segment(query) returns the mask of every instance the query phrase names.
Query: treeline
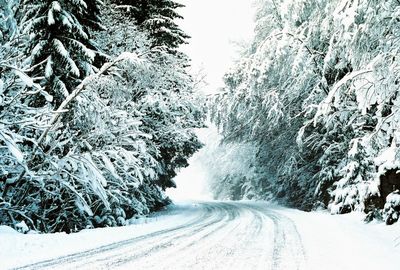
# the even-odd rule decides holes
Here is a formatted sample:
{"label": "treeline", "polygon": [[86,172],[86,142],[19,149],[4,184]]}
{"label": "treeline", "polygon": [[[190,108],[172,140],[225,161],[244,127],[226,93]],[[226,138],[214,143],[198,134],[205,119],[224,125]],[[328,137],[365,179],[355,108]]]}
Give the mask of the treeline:
{"label": "treeline", "polygon": [[[399,149],[400,143],[399,46],[400,18],[400,1],[354,0],[298,0],[267,0],[259,1],[254,40],[235,67],[225,77],[225,88],[215,96],[211,106],[212,116],[222,131],[225,143],[231,144],[231,148],[242,154],[244,148],[251,149],[248,159],[240,165],[244,168],[241,173],[226,171],[223,177],[213,180],[216,186],[231,185],[231,193],[223,196],[244,198],[248,197],[265,198],[273,197],[284,204],[307,210],[326,207],[333,213],[347,213],[351,211],[365,211],[369,218],[383,218],[389,225],[397,220],[400,209],[400,175],[396,173],[400,168]],[[224,158],[235,156],[231,153]]]}
{"label": "treeline", "polygon": [[173,178],[177,169],[188,165],[186,160],[202,146],[191,129],[203,126],[203,101],[192,89],[196,84],[186,70],[190,60],[177,48],[189,38],[173,21],[182,17],[176,12],[181,5],[169,0],[110,0],[106,1],[34,0],[0,0],[0,223],[20,228],[28,227],[37,231],[50,232],[63,231],[70,232],[93,227],[124,225],[130,217],[155,211],[171,202],[163,193],[166,188],[175,186]]}

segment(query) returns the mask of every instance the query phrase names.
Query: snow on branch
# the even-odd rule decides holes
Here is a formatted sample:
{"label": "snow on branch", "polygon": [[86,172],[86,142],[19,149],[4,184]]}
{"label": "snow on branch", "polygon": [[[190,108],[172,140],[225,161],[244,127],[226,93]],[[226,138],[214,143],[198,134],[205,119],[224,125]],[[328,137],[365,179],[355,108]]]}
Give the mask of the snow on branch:
{"label": "snow on branch", "polygon": [[60,118],[61,114],[65,112],[68,105],[79,96],[80,93],[86,88],[89,83],[98,78],[112,68],[122,61],[127,60],[136,63],[139,59],[138,55],[134,53],[124,52],[114,60],[110,62],[103,65],[98,72],[85,78],[75,89],[70,95],[66,97],[66,98],[58,108],[55,113],[49,124],[48,128],[42,134],[38,141],[38,146],[45,140],[48,133],[55,125]]}

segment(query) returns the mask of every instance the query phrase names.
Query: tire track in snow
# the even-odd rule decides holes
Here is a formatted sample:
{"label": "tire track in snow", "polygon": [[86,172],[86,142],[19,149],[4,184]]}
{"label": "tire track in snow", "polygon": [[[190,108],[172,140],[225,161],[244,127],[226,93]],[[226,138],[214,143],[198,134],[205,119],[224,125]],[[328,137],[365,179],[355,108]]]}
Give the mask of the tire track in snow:
{"label": "tire track in snow", "polygon": [[[141,265],[140,269],[160,269],[159,262],[163,262],[163,266],[165,266],[167,260],[171,258],[175,264],[176,258],[172,258],[178,253],[181,257],[184,250],[195,244],[202,239],[207,238],[220,231],[222,227],[231,222],[236,217],[228,212],[224,206],[224,205],[219,204],[214,209],[214,214],[219,214],[211,216],[212,222],[202,224],[198,224],[198,228],[191,230],[184,235],[179,236],[172,235],[167,244],[157,244],[157,246],[163,246],[164,248],[155,250],[153,249],[149,252],[142,254],[144,256],[130,255],[124,254],[115,261],[108,261],[106,267],[100,269],[106,269],[119,267],[134,260],[136,265],[137,264]],[[162,254],[157,254],[161,252],[162,250]],[[155,241],[159,241],[157,238]]]}
{"label": "tire track in snow", "polygon": [[269,208],[263,207],[256,205],[254,208],[265,214],[265,216],[271,219],[274,224],[274,247],[272,257],[272,261],[271,270],[279,270],[284,269],[297,270],[306,269],[306,253],[299,233],[296,226],[292,220],[285,216]]}
{"label": "tire track in snow", "polygon": [[[205,226],[202,231],[194,234],[190,237],[183,239],[175,239],[174,244],[166,250],[163,251],[162,254],[153,254],[149,258],[144,258],[135,262],[134,266],[140,265],[140,269],[177,269],[177,253],[180,258],[179,263],[185,260],[185,258],[190,258],[194,254],[195,254],[194,250],[200,249],[200,244],[210,238],[214,237],[214,235],[220,235],[226,226],[233,223],[233,221],[239,215],[235,211],[231,211],[230,207],[223,203],[218,203],[218,207],[220,211],[219,215],[220,219],[217,226],[214,228],[208,228]],[[160,262],[162,262],[162,266],[160,266]]]}
{"label": "tire track in snow", "polygon": [[[128,247],[140,242],[147,240],[151,240],[157,237],[169,237],[169,233],[182,232],[186,232],[185,229],[193,230],[193,228],[204,227],[203,221],[209,221],[206,226],[210,225],[219,221],[219,219],[214,220],[213,219],[211,223],[208,219],[213,213],[217,212],[215,205],[207,203],[202,203],[201,206],[204,210],[201,215],[197,217],[192,221],[188,222],[176,227],[151,233],[125,240],[102,246],[101,247],[56,258],[16,268],[12,270],[39,269],[43,269],[47,268],[54,269],[54,267],[60,268],[59,267],[64,264],[70,264],[84,260],[88,261],[87,260],[94,256],[98,254],[105,254],[108,252],[128,246]],[[175,235],[172,237],[176,237]]]}
{"label": "tire track in snow", "polygon": [[25,266],[17,269],[142,269],[262,269],[280,270],[305,269],[306,258],[303,246],[295,225],[292,220],[272,209],[266,203],[240,202],[211,202],[209,203],[198,203],[199,207],[193,208],[189,211],[197,211],[195,217],[172,228],[150,233],[89,250]]}

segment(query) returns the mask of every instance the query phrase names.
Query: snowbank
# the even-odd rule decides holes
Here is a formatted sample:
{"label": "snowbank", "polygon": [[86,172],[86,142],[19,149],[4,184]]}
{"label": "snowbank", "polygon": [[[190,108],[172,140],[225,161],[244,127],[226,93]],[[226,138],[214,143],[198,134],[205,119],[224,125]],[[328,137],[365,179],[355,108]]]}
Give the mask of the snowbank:
{"label": "snowbank", "polygon": [[388,226],[383,223],[377,223],[363,224],[364,215],[360,213],[353,213],[345,215],[330,215],[325,212],[314,212],[308,213],[296,210],[282,209],[283,213],[294,221],[302,238],[307,257],[308,265],[310,270],[359,270],[357,269],[368,270],[384,269],[387,270],[399,270],[398,257],[400,253],[400,224]]}

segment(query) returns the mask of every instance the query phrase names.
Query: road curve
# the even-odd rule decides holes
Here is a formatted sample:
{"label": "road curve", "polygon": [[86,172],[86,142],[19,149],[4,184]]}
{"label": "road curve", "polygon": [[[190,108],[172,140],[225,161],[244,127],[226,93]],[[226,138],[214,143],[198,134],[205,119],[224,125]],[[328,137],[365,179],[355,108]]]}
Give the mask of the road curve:
{"label": "road curve", "polygon": [[180,216],[190,215],[191,219],[184,219],[171,228],[161,230],[85,251],[21,267],[16,269],[156,269],[178,269],[249,269],[294,270],[306,269],[306,257],[300,236],[293,221],[264,203],[244,202],[200,202],[181,209]]}

